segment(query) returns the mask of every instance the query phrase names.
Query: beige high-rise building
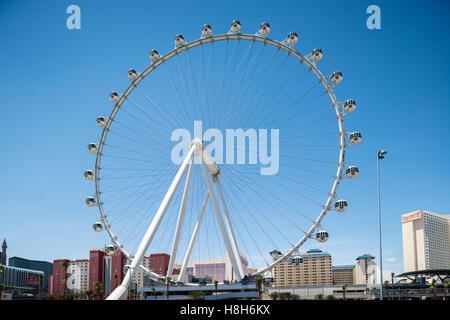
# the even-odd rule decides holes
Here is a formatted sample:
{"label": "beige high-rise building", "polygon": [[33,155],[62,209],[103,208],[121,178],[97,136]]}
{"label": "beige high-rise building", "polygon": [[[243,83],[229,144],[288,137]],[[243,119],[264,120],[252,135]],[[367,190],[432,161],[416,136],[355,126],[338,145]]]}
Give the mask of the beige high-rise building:
{"label": "beige high-rise building", "polygon": [[[274,287],[291,286],[324,286],[333,284],[332,271],[332,262],[331,255],[318,249],[311,249],[304,254],[294,255],[281,262],[273,268]],[[275,250],[270,253],[274,262],[282,256],[280,251]]]}
{"label": "beige high-rise building", "polygon": [[374,261],[375,257],[369,254],[365,254],[358,257],[353,272],[353,284],[357,285],[360,284],[376,284],[376,273],[377,271],[376,264]]}
{"label": "beige high-rise building", "polygon": [[353,285],[354,281],[354,265],[346,265],[342,266],[332,266],[333,285]]}
{"label": "beige high-rise building", "polygon": [[404,272],[406,272],[429,269],[450,269],[450,215],[440,215],[424,210],[419,210],[401,215],[402,223],[403,250]]}

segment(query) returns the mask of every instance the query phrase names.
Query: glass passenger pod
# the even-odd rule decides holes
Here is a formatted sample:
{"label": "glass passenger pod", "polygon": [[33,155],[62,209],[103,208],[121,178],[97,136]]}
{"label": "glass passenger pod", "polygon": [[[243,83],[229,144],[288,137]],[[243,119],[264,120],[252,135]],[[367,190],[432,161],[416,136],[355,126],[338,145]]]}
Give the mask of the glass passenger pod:
{"label": "glass passenger pod", "polygon": [[134,69],[130,69],[128,72],[128,77],[131,81],[135,80],[138,76],[138,72]]}
{"label": "glass passenger pod", "polygon": [[96,201],[94,197],[87,197],[89,198],[85,198],[87,199],[85,200],[88,207],[92,207],[96,205]]}
{"label": "glass passenger pod", "polygon": [[96,143],[89,143],[88,146],[88,151],[91,153],[95,153],[97,151],[97,147]]}
{"label": "glass passenger pod", "polygon": [[303,263],[303,258],[300,256],[295,256],[290,259],[290,260],[292,264],[298,265],[302,263]]}
{"label": "glass passenger pod", "polygon": [[94,174],[93,170],[86,170],[84,173],[84,177],[88,180],[93,180],[94,178]]}
{"label": "glass passenger pod", "polygon": [[239,20],[233,20],[232,25],[231,23],[230,31],[231,33],[235,33],[236,34],[241,32],[241,24]]}
{"label": "glass passenger pod", "polygon": [[359,174],[359,169],[355,166],[351,166],[347,168],[345,172],[347,177],[352,178],[356,178]]}
{"label": "glass passenger pod", "polygon": [[349,100],[346,100],[343,106],[343,108],[346,113],[350,113],[354,111],[356,108],[356,104],[355,100],[351,99],[347,99]]}
{"label": "glass passenger pod", "polygon": [[209,24],[205,24],[202,28],[202,37],[208,37],[212,36],[212,28]]}
{"label": "glass passenger pod", "polygon": [[331,82],[335,85],[339,84],[343,80],[343,76],[341,72],[340,71],[336,71],[332,73],[331,78]]}
{"label": "glass passenger pod", "polygon": [[293,46],[297,43],[299,38],[298,39],[298,34],[295,32],[290,32],[286,40],[286,41],[289,45]]}
{"label": "glass passenger pod", "polygon": [[348,207],[347,201],[345,200],[339,200],[337,201],[336,201],[334,206],[336,211],[340,212],[344,212]]}
{"label": "glass passenger pod", "polygon": [[103,230],[103,226],[101,222],[99,221],[97,221],[93,223],[93,229],[95,232],[99,232]]}
{"label": "glass passenger pod", "polygon": [[108,244],[107,246],[106,244],[104,251],[105,249],[105,252],[109,255],[113,254],[116,249],[116,247],[112,244]]}
{"label": "glass passenger pod", "polygon": [[323,56],[323,51],[319,48],[317,48],[313,50],[311,54],[311,58],[316,62],[320,61],[321,60]]}
{"label": "glass passenger pod", "polygon": [[271,28],[269,24],[270,23],[265,22],[263,23],[262,23],[259,29],[259,34],[266,37],[269,35]]}
{"label": "glass passenger pod", "polygon": [[110,93],[110,100],[115,103],[119,100],[120,96],[117,92],[113,91],[115,92]]}
{"label": "glass passenger pod", "polygon": [[327,241],[329,237],[328,232],[324,230],[320,230],[322,231],[317,232],[316,236],[316,240],[320,242],[322,242],[322,243]]}
{"label": "glass passenger pod", "polygon": [[179,34],[178,33],[175,37],[174,41],[177,48],[183,46],[185,44],[185,40],[183,36],[184,35]]}
{"label": "glass passenger pod", "polygon": [[154,62],[160,58],[160,56],[159,52],[155,49],[154,49],[152,50],[151,50],[149,55],[152,62]]}
{"label": "glass passenger pod", "polygon": [[355,131],[355,132],[350,133],[348,138],[349,142],[353,145],[359,144],[361,142],[362,138],[361,133]]}
{"label": "glass passenger pod", "polygon": [[106,123],[106,118],[102,116],[98,116],[96,120],[97,125],[100,127],[104,127]]}

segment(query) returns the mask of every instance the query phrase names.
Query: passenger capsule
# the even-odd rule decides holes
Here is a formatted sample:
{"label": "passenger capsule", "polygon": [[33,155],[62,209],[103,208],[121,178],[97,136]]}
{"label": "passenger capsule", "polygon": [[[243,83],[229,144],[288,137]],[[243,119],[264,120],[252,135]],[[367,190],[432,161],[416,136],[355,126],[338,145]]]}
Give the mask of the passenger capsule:
{"label": "passenger capsule", "polygon": [[351,99],[349,99],[344,102],[343,108],[346,113],[350,113],[354,111],[356,108],[356,104],[355,100]]}
{"label": "passenger capsule", "polygon": [[88,149],[90,153],[95,153],[97,150],[97,145],[94,143],[89,143],[88,145]]}
{"label": "passenger capsule", "polygon": [[348,205],[346,201],[347,200],[340,200],[336,201],[334,206],[336,211],[340,212],[344,212],[348,207]]}
{"label": "passenger capsule", "polygon": [[110,100],[115,103],[116,102],[119,100],[120,96],[117,92],[114,92],[110,93]]}
{"label": "passenger capsule", "polygon": [[336,71],[332,73],[331,78],[331,82],[335,85],[339,84],[343,79],[343,76],[341,72],[340,71]]}
{"label": "passenger capsule", "polygon": [[94,197],[90,197],[86,198],[86,203],[88,207],[92,207],[96,205],[96,201]]}
{"label": "passenger capsule", "polygon": [[179,34],[177,35],[176,35],[174,40],[176,48],[177,47],[179,47],[184,45],[185,44],[185,40],[183,36],[184,35]]}
{"label": "passenger capsule", "polygon": [[241,25],[240,21],[236,20],[233,20],[233,21],[230,28],[230,32],[233,33],[240,33],[241,29]]}
{"label": "passenger capsule", "polygon": [[345,172],[347,177],[350,178],[355,178],[357,177],[359,173],[359,169],[355,166],[351,166],[347,168]]}
{"label": "passenger capsule", "polygon": [[289,45],[294,46],[298,41],[298,36],[296,32],[290,32],[286,40]]}
{"label": "passenger capsule", "polygon": [[322,231],[317,232],[316,236],[316,240],[320,242],[322,242],[322,243],[327,241],[329,237],[328,232],[324,230],[320,230]]}
{"label": "passenger capsule", "polygon": [[130,69],[128,72],[128,78],[132,81],[134,81],[138,76],[138,72],[134,69]]}
{"label": "passenger capsule", "polygon": [[94,172],[91,170],[86,170],[84,173],[85,178],[88,180],[93,180],[94,178]]}
{"label": "passenger capsule", "polygon": [[311,54],[311,58],[316,62],[320,61],[321,60],[323,56],[323,51],[319,48],[317,48],[313,50]]}
{"label": "passenger capsule", "polygon": [[359,144],[361,142],[362,138],[361,133],[355,131],[355,132],[350,133],[348,137],[349,142],[353,145]]}
{"label": "passenger capsule", "polygon": [[151,50],[151,51],[149,55],[152,62],[153,62],[159,59],[160,57],[160,56],[159,52],[155,49]]}
{"label": "passenger capsule", "polygon": [[208,37],[212,36],[212,28],[209,24],[205,24],[202,28],[202,37]]}
{"label": "passenger capsule", "polygon": [[303,263],[303,258],[300,256],[295,256],[290,259],[291,263],[296,264],[294,265],[298,265],[302,263]]}
{"label": "passenger capsule", "polygon": [[105,117],[101,116],[98,116],[96,120],[97,125],[100,127],[104,127],[106,123],[106,121]]}
{"label": "passenger capsule", "polygon": [[263,36],[267,36],[266,37],[269,35],[271,28],[269,24],[270,23],[265,22],[263,23],[262,24],[259,29],[259,34]]}
{"label": "passenger capsule", "polygon": [[116,247],[112,244],[108,244],[107,246],[106,244],[104,251],[105,249],[105,252],[109,255],[113,254],[116,249]]}
{"label": "passenger capsule", "polygon": [[94,222],[93,227],[93,229],[95,232],[99,232],[103,230],[103,226],[101,222],[97,221],[98,222]]}

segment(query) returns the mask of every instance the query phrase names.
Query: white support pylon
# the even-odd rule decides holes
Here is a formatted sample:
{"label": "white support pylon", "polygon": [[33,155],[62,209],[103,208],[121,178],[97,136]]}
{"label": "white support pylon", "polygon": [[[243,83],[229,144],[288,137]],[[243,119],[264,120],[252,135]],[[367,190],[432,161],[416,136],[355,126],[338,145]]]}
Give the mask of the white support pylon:
{"label": "white support pylon", "polygon": [[235,235],[232,226],[228,209],[224,199],[221,186],[219,181],[219,177],[217,176],[215,181],[219,194],[221,201],[222,206],[224,213],[225,220],[231,242],[232,247],[238,267],[238,270],[242,279],[245,275],[245,273],[240,256],[240,254],[235,237]]}
{"label": "white support pylon", "polygon": [[202,207],[192,234],[183,262],[182,266],[178,279],[179,282],[181,282],[185,275],[187,266],[189,262],[192,251],[203,219],[209,197],[209,193],[207,193],[204,201]]}
{"label": "white support pylon", "polygon": [[128,289],[131,281],[136,271],[137,267],[141,262],[157,230],[179,184],[190,161],[193,156],[194,150],[198,148],[194,143],[191,147],[185,159],[184,159],[161,204],[145,234],[132,261],[131,265],[127,272],[123,281],[107,298],[107,300],[125,300],[127,297]]}
{"label": "white support pylon", "polygon": [[213,189],[212,184],[208,176],[204,163],[201,163],[204,177],[205,178],[208,190],[216,217],[226,248],[229,257],[236,277],[237,282],[242,280],[237,263],[235,258],[230,240],[224,224],[215,194]]}
{"label": "white support pylon", "polygon": [[194,163],[194,158],[192,155],[190,164],[183,194],[178,217],[172,248],[169,262],[167,276],[172,276],[173,268],[176,259],[179,241],[180,236],[182,227],[189,193],[192,174]]}

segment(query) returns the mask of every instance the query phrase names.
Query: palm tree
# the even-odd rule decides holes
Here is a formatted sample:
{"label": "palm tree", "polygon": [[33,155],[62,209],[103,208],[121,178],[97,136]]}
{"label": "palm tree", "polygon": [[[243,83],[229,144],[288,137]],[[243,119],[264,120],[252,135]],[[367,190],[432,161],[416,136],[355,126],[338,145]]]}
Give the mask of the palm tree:
{"label": "palm tree", "polygon": [[95,291],[97,292],[95,292],[96,294],[99,298],[101,300],[103,293],[103,287],[102,283],[97,281],[97,282],[94,283]]}
{"label": "palm tree", "polygon": [[276,300],[280,297],[279,296],[278,292],[273,292],[270,294],[269,295],[272,300]]}
{"label": "palm tree", "polygon": [[117,284],[118,274],[116,273],[114,274],[115,284],[115,288],[117,288]]}
{"label": "palm tree", "polygon": [[169,290],[170,282],[172,278],[169,276],[167,276],[166,279],[166,284],[167,292],[166,290],[167,300],[169,300]]}
{"label": "palm tree", "polygon": [[346,298],[346,292],[347,284],[346,284],[342,287],[343,291],[343,300],[347,299]]}
{"label": "palm tree", "polygon": [[395,273],[391,272],[391,279],[392,289],[392,293],[391,300],[394,300],[394,279]]}
{"label": "palm tree", "polygon": [[43,274],[39,274],[39,296],[41,299],[43,288]]}
{"label": "palm tree", "polygon": [[218,291],[217,293],[218,285],[218,281],[216,280],[214,280],[215,292],[216,297],[215,297],[217,301],[218,295]]}
{"label": "palm tree", "polygon": [[436,296],[437,288],[435,280],[433,279],[431,284],[429,285],[431,286],[429,286],[432,291],[433,297],[433,299],[436,299]]}
{"label": "palm tree", "polygon": [[263,275],[259,274],[256,276],[257,292],[257,296],[258,300],[261,300],[261,290],[262,284],[264,280],[264,279]]}
{"label": "palm tree", "polygon": [[386,293],[388,293],[389,282],[387,280],[385,281],[384,282],[384,286],[386,290]]}
{"label": "palm tree", "polygon": [[0,282],[0,301],[2,298],[2,294],[4,290],[4,286],[5,287],[3,283]]}
{"label": "palm tree", "polygon": [[61,264],[63,268],[63,273],[64,277],[62,281],[63,285],[63,293],[64,299],[66,298],[67,284],[67,278],[68,280],[67,273],[67,268],[68,264],[67,261],[63,261]]}
{"label": "palm tree", "polygon": [[446,299],[447,293],[449,282],[448,280],[443,280],[444,294],[444,300],[448,300]]}
{"label": "palm tree", "polygon": [[86,294],[89,300],[91,299],[93,291],[89,289],[89,290],[86,291]]}

